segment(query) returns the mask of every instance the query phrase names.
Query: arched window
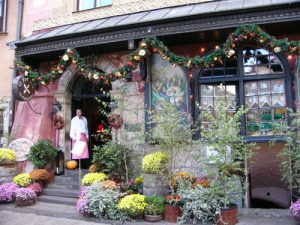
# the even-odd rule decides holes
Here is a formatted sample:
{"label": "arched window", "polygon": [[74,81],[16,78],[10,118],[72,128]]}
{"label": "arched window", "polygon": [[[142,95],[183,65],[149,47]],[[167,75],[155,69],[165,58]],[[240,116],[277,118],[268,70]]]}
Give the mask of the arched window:
{"label": "arched window", "polygon": [[[261,140],[269,140],[272,135],[275,123],[287,123],[287,108],[292,108],[292,99],[290,70],[288,62],[286,58],[282,53],[276,54],[265,49],[248,46],[244,46],[238,50],[234,58],[224,58],[223,64],[217,64],[210,68],[204,69],[200,72],[197,83],[198,97],[199,102],[203,110],[207,110],[213,113],[218,110],[218,101],[226,101],[229,111],[234,113],[237,107],[244,106],[249,109],[248,113],[242,120],[242,133],[250,139]],[[209,126],[209,121],[201,121],[203,125]]]}

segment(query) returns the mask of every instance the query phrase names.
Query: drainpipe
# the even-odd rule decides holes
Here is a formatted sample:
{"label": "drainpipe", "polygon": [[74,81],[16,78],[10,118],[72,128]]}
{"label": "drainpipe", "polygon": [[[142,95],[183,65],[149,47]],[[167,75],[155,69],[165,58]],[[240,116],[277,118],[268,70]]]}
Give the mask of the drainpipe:
{"label": "drainpipe", "polygon": [[[18,12],[17,19],[16,36],[16,41],[20,40],[21,38],[22,26],[23,12],[24,4],[24,0],[18,0]],[[15,112],[15,99],[13,93],[11,95],[11,103],[10,112],[11,116],[10,117],[9,132],[11,131],[14,120]],[[17,75],[17,74],[16,70],[13,70],[13,74],[12,81]]]}

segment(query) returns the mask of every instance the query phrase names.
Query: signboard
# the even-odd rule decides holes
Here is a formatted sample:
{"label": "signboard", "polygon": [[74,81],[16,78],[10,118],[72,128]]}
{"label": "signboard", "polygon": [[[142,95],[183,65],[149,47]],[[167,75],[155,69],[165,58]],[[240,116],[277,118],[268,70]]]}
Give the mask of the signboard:
{"label": "signboard", "polygon": [[9,148],[15,151],[16,155],[16,161],[23,161],[27,160],[26,154],[27,156],[28,152],[29,154],[30,148],[33,144],[34,143],[30,140],[25,138],[20,138],[13,141],[9,144]]}
{"label": "signboard", "polygon": [[15,98],[20,101],[29,101],[33,96],[35,92],[35,89],[31,82],[26,77],[22,76],[17,76],[19,77],[15,77],[13,81],[13,93]]}

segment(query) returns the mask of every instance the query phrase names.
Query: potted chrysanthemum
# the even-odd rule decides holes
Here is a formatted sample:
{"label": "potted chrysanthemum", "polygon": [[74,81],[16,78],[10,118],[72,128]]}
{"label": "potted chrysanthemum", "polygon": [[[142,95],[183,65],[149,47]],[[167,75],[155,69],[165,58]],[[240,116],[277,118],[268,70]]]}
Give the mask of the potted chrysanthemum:
{"label": "potted chrysanthemum", "polygon": [[290,207],[290,210],[291,214],[298,223],[300,223],[300,199],[297,200],[297,201],[293,203]]}

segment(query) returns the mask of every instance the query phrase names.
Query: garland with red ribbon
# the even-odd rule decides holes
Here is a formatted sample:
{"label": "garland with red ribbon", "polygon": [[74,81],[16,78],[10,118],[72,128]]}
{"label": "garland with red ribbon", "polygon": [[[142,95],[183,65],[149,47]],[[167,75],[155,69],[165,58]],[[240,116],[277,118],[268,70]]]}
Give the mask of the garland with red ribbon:
{"label": "garland with red ribbon", "polygon": [[237,49],[239,45],[247,41],[253,42],[267,49],[276,53],[281,52],[287,53],[295,55],[300,55],[300,41],[289,41],[286,39],[277,39],[264,31],[259,26],[251,24],[253,25],[243,25],[239,27],[231,34],[229,36],[223,46],[215,49],[214,51],[206,55],[202,56],[189,57],[177,55],[169,50],[162,41],[155,37],[149,37],[140,42],[138,49],[132,53],[129,61],[121,68],[113,73],[99,72],[89,67],[80,56],[78,52],[74,49],[69,48],[67,49],[57,65],[53,67],[51,71],[47,73],[42,73],[34,69],[22,62],[17,62],[16,69],[20,75],[26,76],[35,86],[51,84],[62,76],[62,75],[69,66],[73,64],[82,75],[88,79],[97,81],[107,85],[114,80],[128,77],[137,67],[142,60],[153,53],[157,53],[174,65],[182,66],[190,70],[197,68],[213,67],[216,62],[223,63],[224,57],[234,57]]}

